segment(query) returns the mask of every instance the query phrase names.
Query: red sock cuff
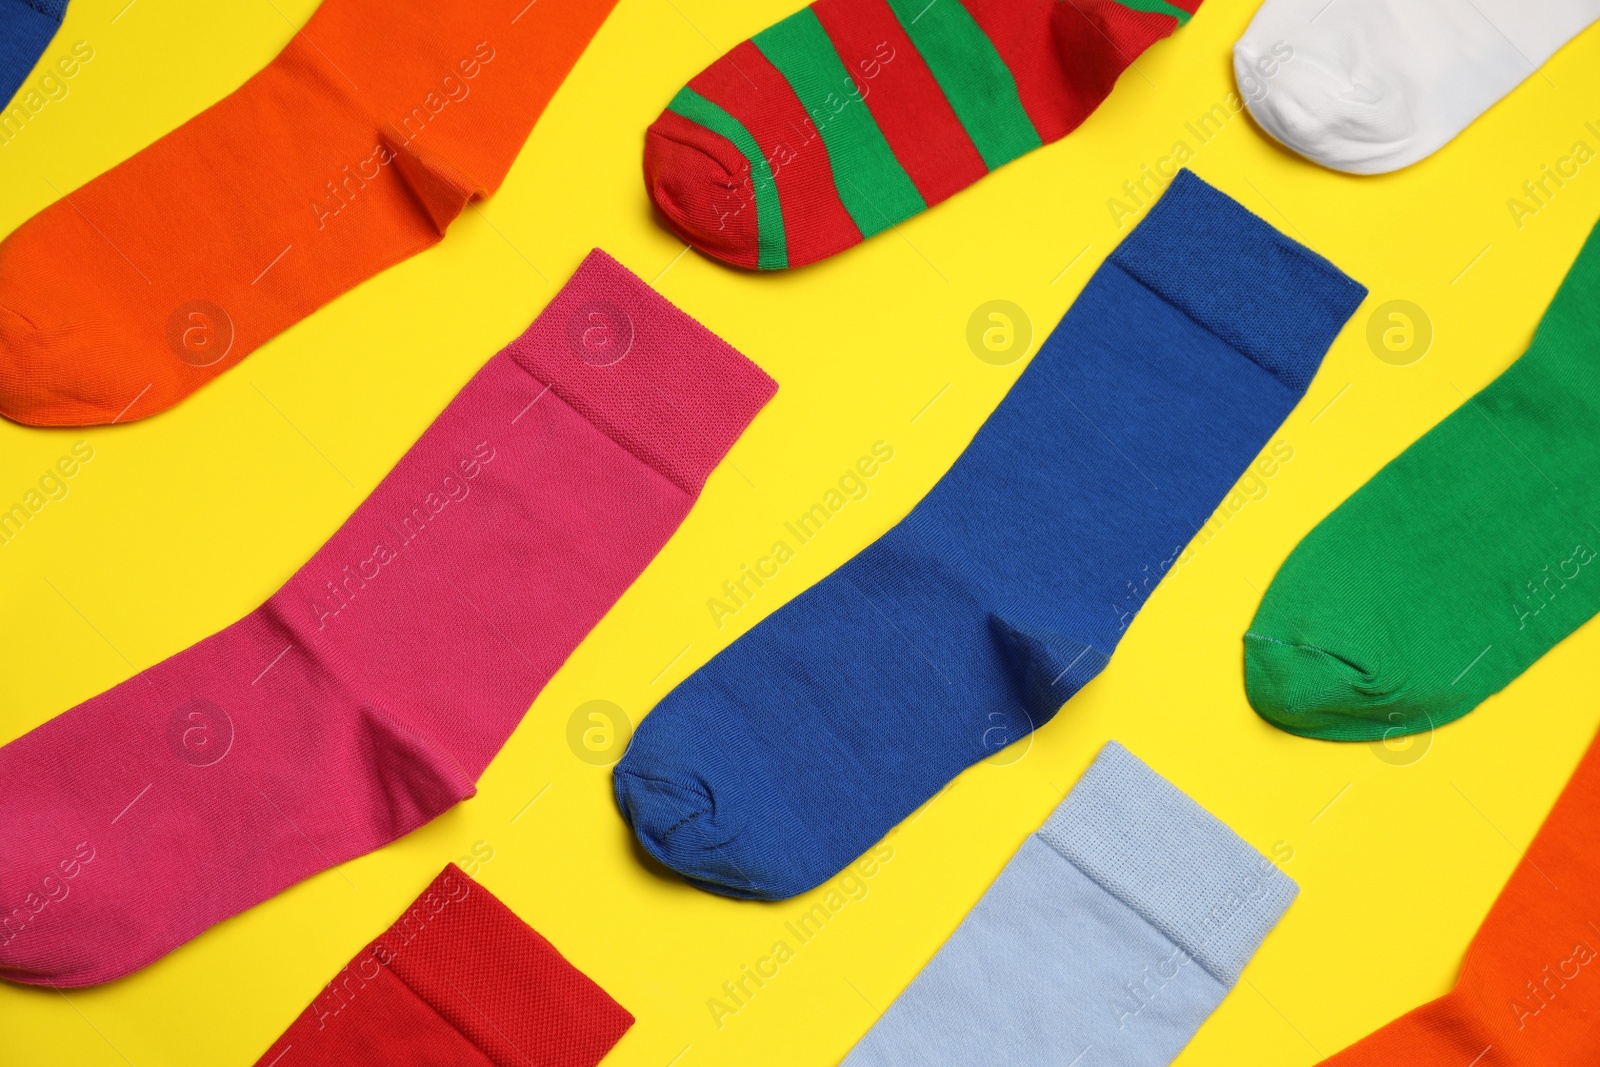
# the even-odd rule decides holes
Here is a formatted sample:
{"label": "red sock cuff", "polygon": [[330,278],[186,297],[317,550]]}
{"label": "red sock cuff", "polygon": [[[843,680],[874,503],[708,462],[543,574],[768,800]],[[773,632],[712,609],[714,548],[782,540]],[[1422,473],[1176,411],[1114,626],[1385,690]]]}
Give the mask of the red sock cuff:
{"label": "red sock cuff", "polygon": [[633,1023],[633,1016],[483,887],[451,863],[394,924],[354,958],[258,1061],[258,1067],[355,1067],[419,1063],[505,1067],[595,1067]]}
{"label": "red sock cuff", "polygon": [[619,444],[693,497],[750,421],[776,391],[776,383],[748,359],[667,300],[601,250],[595,249],[525,334],[507,348],[511,358]]}
{"label": "red sock cuff", "polygon": [[635,1021],[630,1014],[494,896],[451,863],[406,913],[368,948],[370,953],[495,1062],[510,1067],[593,1067]]}

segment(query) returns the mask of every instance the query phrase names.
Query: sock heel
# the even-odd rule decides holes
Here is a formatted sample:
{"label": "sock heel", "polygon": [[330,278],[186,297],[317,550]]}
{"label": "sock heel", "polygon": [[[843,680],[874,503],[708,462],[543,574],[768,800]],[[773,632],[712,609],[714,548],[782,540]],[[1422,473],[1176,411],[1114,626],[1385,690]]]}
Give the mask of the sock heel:
{"label": "sock heel", "polygon": [[1026,730],[1037,729],[1052,719],[1064,704],[1103,670],[1110,656],[1099,649],[1052,630],[1013,624],[999,615],[991,614],[989,620],[991,635],[1001,652],[1030,721]]}
{"label": "sock heel", "polygon": [[385,124],[377,134],[391,156],[394,168],[438,234],[442,237],[450,224],[474,197],[487,195],[483,188],[440,156],[417,147],[391,124]]}

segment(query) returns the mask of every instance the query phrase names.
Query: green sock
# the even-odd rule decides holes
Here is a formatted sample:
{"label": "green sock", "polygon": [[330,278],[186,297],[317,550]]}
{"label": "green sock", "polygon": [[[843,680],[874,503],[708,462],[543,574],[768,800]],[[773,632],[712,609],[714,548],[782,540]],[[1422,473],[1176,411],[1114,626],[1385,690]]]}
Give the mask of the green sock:
{"label": "green sock", "polygon": [[1600,610],[1600,301],[1600,233],[1598,226],[1586,242],[1524,355],[1498,378],[1394,459],[1300,542],[1273,580],[1245,638],[1246,685],[1250,702],[1262,717],[1293,734],[1340,740],[1366,740],[1417,732],[1457,719],[1514,679],[1549,649]]}

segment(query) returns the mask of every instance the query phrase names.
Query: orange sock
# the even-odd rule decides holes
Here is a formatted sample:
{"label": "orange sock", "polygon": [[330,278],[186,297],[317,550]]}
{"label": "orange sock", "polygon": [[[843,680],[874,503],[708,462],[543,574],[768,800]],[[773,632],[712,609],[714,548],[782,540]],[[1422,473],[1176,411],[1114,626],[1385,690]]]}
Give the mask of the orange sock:
{"label": "orange sock", "polygon": [[1600,1064],[1600,852],[1595,847],[1596,828],[1600,825],[1600,742],[1593,743],[1470,945],[1456,987],[1447,995],[1415,1009],[1324,1062],[1327,1067],[1557,1067]]}
{"label": "orange sock", "polygon": [[75,425],[127,421],[167,408],[336,295],[436,242],[469,200],[495,191],[542,111],[616,0],[486,0],[469,3],[392,3],[381,0],[327,0],[273,62],[218,104],[33,217],[0,244],[0,415],[32,425]]}

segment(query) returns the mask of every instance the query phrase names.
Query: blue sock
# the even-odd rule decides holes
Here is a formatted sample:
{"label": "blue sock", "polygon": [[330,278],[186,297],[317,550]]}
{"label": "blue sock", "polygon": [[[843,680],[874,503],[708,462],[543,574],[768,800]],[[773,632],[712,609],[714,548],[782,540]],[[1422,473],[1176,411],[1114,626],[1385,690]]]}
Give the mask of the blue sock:
{"label": "blue sock", "polygon": [[58,30],[65,13],[67,0],[0,0],[0,110],[6,110],[14,95]]}
{"label": "blue sock", "polygon": [[1029,838],[934,957],[845,1059],[840,1067],[1063,1067],[1167,1067],[1223,999],[1299,890],[1295,883],[1208,812],[1116,743],[1111,741],[1039,831]]}
{"label": "blue sock", "polygon": [[675,689],[645,718],[613,775],[620,809],[646,851],[699,886],[729,896],[781,899],[811,889],[847,865],[968,766],[1048,721],[1065,701],[1102,669],[1144,597],[1143,582],[1170,566],[1299,400],[1332,340],[1366,292],[1335,268],[1185,170],[1102,267],[956,463],[904,520],[830,576],[785,605]]}

